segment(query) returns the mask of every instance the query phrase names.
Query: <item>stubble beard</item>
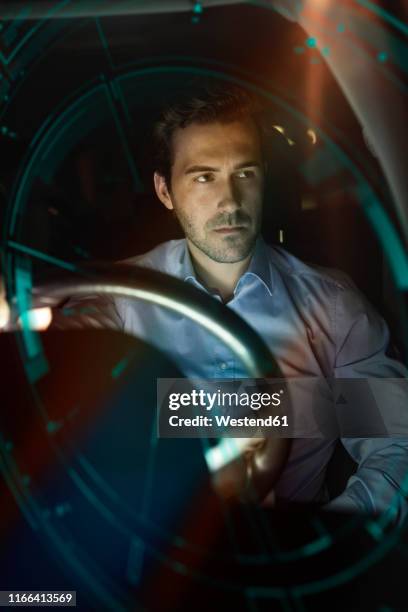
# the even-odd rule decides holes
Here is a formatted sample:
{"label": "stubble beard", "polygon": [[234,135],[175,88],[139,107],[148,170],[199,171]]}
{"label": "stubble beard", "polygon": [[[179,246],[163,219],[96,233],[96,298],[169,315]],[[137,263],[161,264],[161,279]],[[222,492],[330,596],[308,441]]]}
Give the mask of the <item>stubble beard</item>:
{"label": "stubble beard", "polygon": [[212,227],[218,227],[222,225],[228,226],[239,225],[243,218],[238,216],[234,217],[234,220],[213,222],[208,225],[201,234],[189,218],[175,211],[176,216],[187,239],[197,248],[214,261],[220,263],[236,263],[243,260],[248,257],[255,247],[256,240],[260,230],[258,227],[254,229],[252,225],[248,224],[249,217],[245,216],[245,225],[251,225],[237,234],[226,235],[218,234],[213,231]]}

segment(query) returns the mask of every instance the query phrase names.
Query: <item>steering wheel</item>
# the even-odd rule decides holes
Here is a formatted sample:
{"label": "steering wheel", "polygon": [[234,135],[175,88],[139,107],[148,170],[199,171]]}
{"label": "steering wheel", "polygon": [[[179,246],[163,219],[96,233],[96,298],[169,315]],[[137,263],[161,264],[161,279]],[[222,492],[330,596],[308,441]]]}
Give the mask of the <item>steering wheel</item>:
{"label": "steering wheel", "polygon": [[[32,308],[50,307],[69,297],[104,295],[140,299],[166,308],[183,315],[201,325],[227,346],[242,363],[251,378],[282,377],[278,364],[263,341],[251,327],[235,313],[224,305],[198,289],[176,278],[154,270],[123,264],[107,265],[109,264],[83,264],[79,275],[63,270],[32,287]],[[238,443],[230,456],[231,460],[215,470],[207,461],[209,469],[213,472],[213,481],[218,493],[223,497],[255,500],[260,501],[269,493],[285,466],[290,448],[290,439],[274,438],[254,438],[241,455]],[[18,294],[13,301],[19,311]],[[86,321],[92,328],[92,317],[87,317]],[[26,328],[24,333],[35,333]]]}

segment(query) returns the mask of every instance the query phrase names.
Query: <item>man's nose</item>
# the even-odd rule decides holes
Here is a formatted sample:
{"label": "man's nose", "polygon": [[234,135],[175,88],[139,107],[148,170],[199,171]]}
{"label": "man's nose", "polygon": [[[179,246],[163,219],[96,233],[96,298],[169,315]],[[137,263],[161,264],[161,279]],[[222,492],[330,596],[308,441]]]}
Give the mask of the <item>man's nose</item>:
{"label": "man's nose", "polygon": [[222,183],[221,192],[220,190],[218,201],[218,208],[222,208],[224,210],[234,210],[241,207],[241,201],[240,192],[236,183],[232,177],[225,179]]}

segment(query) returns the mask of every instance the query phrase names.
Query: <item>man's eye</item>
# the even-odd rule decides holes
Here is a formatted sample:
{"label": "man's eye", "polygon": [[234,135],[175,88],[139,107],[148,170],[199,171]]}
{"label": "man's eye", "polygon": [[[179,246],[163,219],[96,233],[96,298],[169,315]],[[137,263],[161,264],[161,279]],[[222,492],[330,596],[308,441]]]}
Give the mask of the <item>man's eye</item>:
{"label": "man's eye", "polygon": [[253,178],[255,174],[253,171],[249,170],[242,170],[238,172],[237,173],[237,177],[240,178]]}
{"label": "man's eye", "polygon": [[196,180],[194,181],[201,183],[206,183],[212,180],[210,174],[202,174],[204,175],[200,175],[194,179]]}

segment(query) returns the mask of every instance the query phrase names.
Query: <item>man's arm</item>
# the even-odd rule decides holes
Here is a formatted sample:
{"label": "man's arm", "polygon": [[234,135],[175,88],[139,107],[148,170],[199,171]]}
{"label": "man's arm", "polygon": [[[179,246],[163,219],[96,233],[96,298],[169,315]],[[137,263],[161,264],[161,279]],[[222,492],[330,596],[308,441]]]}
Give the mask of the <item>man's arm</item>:
{"label": "man's arm", "polygon": [[342,443],[355,461],[359,463],[359,469],[349,480],[345,491],[324,507],[328,509],[348,511],[357,511],[370,514],[376,514],[387,510],[394,521],[399,525],[406,518],[408,511],[408,505],[406,499],[408,491],[408,440],[400,438],[365,438],[342,438]]}
{"label": "man's arm", "polygon": [[[408,437],[352,438],[341,438],[342,443],[351,456],[358,464],[357,472],[349,479],[345,491],[329,503],[325,508],[366,512],[371,514],[389,510],[396,522],[400,524],[408,514]],[[351,285],[338,288],[335,315],[335,337],[337,350],[334,371],[335,378],[385,378],[390,379],[407,378],[408,371],[404,365],[389,355],[389,331],[384,321],[361,294]],[[408,411],[408,396],[400,393],[389,393],[390,401],[401,402],[401,411]],[[391,389],[393,382],[389,380],[383,382]],[[356,405],[351,408],[357,411],[360,406]],[[367,423],[367,432],[371,424]]]}
{"label": "man's arm", "polygon": [[120,331],[124,331],[124,322],[119,311],[118,303],[114,298],[106,294],[97,294],[90,296],[84,296],[80,298],[71,298],[61,307],[52,309],[52,320],[49,329],[72,329],[91,328],[112,329]]}
{"label": "man's arm", "polygon": [[[36,309],[30,311],[29,325],[34,329],[40,330],[53,329],[104,328],[124,331],[124,318],[121,313],[118,299],[107,294],[94,294],[85,296],[69,298],[63,302],[56,303],[51,307]],[[0,273],[0,331],[11,331],[22,326],[18,316],[11,310],[6,298],[6,293],[4,279]],[[37,311],[47,311],[46,316],[35,317]]]}

